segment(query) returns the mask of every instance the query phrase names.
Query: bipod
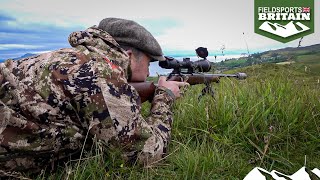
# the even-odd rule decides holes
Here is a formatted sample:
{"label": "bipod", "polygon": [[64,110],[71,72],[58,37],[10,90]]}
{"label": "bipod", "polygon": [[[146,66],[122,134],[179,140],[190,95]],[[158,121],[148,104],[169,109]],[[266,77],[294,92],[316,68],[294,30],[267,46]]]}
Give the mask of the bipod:
{"label": "bipod", "polygon": [[205,86],[204,89],[202,89],[201,93],[198,97],[198,101],[200,101],[200,97],[201,99],[204,95],[209,94],[215,99],[214,95],[215,93],[214,89],[209,82],[205,82]]}

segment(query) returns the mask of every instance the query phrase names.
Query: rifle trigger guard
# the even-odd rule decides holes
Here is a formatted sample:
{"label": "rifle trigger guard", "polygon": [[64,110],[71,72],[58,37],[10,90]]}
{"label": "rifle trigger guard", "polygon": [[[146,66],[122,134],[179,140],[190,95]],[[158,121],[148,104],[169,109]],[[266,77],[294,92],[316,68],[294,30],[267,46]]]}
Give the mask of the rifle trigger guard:
{"label": "rifle trigger guard", "polygon": [[190,77],[184,75],[182,76],[181,77],[181,82],[187,82],[189,78]]}

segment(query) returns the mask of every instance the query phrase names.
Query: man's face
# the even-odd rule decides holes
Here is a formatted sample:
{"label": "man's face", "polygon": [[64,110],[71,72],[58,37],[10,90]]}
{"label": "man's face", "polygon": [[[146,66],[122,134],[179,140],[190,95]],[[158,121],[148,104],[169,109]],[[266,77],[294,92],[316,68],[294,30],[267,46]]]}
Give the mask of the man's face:
{"label": "man's face", "polygon": [[149,75],[149,67],[151,58],[144,53],[142,51],[139,56],[140,57],[136,57],[133,53],[128,53],[130,57],[131,63],[131,70],[132,74],[131,79],[130,81],[135,82],[145,82],[147,78]]}

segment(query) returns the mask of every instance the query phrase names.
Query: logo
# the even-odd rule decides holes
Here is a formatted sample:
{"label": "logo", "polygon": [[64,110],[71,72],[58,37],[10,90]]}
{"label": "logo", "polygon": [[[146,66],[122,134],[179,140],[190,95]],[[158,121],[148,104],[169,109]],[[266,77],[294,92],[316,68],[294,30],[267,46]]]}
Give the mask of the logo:
{"label": "logo", "polygon": [[243,179],[246,180],[264,180],[269,179],[282,180],[286,179],[297,180],[304,180],[319,179],[320,177],[320,170],[316,168],[315,168],[312,170],[310,170],[305,167],[303,167],[300,169],[295,173],[291,175],[287,175],[274,170],[273,170],[270,172],[269,172],[263,168],[257,167],[250,171],[249,174]]}
{"label": "logo", "polygon": [[255,0],[255,14],[254,12],[255,20],[255,33],[262,35],[280,42],[286,43],[313,33],[314,31],[314,0]]}

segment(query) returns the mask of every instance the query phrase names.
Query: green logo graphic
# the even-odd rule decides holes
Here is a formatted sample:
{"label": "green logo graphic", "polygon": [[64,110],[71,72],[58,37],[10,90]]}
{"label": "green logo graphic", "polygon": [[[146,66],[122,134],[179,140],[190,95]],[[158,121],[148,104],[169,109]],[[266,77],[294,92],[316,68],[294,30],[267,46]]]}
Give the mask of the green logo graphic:
{"label": "green logo graphic", "polygon": [[255,33],[262,35],[280,42],[286,43],[313,33],[314,33],[314,0],[255,0],[254,10],[255,28]]}

